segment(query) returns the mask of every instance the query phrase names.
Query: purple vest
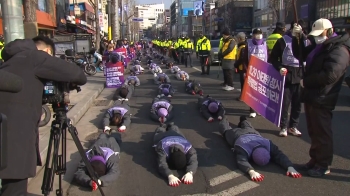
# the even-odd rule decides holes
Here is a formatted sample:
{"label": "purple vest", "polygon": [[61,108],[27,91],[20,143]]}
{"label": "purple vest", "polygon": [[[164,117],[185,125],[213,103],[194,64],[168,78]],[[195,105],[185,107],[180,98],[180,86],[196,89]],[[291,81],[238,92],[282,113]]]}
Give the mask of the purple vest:
{"label": "purple vest", "polygon": [[263,44],[259,45],[255,45],[251,39],[249,39],[248,42],[248,55],[249,61],[251,56],[251,55],[255,55],[258,58],[266,62],[267,62],[268,54],[266,42],[264,40]]}
{"label": "purple vest", "polygon": [[152,69],[157,66],[155,63],[151,63],[150,65],[150,69]]}
{"label": "purple vest", "polygon": [[155,110],[160,107],[163,107],[167,109],[167,111],[170,106],[170,103],[166,101],[158,101],[154,103],[153,102],[152,108]]}
{"label": "purple vest", "polygon": [[[187,85],[188,88],[192,88],[193,83],[191,82],[190,81]],[[201,86],[199,85],[201,84],[197,83],[198,86]]]}
{"label": "purple vest", "polygon": [[108,113],[112,116],[113,116],[113,111],[115,111],[119,110],[122,116],[124,116],[127,111],[128,113],[128,110],[122,107],[115,107],[108,109]]}
{"label": "purple vest", "polygon": [[202,105],[204,105],[208,106],[209,104],[209,101],[210,101],[210,104],[212,102],[216,102],[219,106],[220,104],[220,102],[215,100],[213,100],[211,101],[209,100],[207,100],[203,102]]}
{"label": "purple vest", "polygon": [[159,87],[159,89],[165,89],[163,88],[170,89],[171,85],[169,84],[161,84]]}
{"label": "purple vest", "polygon": [[173,66],[172,68],[175,73],[180,71],[180,68],[177,66]]}
{"label": "purple vest", "polygon": [[136,76],[128,76],[127,79],[128,81],[133,80],[137,81],[138,77]]}
{"label": "purple vest", "polygon": [[184,138],[180,136],[168,136],[170,137],[166,137],[161,140],[162,144],[162,148],[165,152],[168,158],[169,154],[169,150],[172,145],[176,144],[182,146],[184,150],[185,154],[187,153],[192,146],[189,142],[189,141]]}
{"label": "purple vest", "polygon": [[[112,155],[116,155],[120,153],[119,152],[115,152],[111,149],[107,147],[99,147],[103,152],[104,154],[103,155],[105,162],[104,162],[105,164]],[[89,161],[93,161],[94,160],[90,160],[94,157],[89,153],[93,150],[91,149],[87,151],[86,154],[87,157]]]}
{"label": "purple vest", "polygon": [[238,146],[245,150],[250,158],[251,154],[256,147],[260,146],[265,147],[269,152],[270,150],[270,141],[267,139],[266,139],[259,135],[255,134],[244,134],[246,135],[241,135],[236,141],[234,145],[234,146]]}
{"label": "purple vest", "polygon": [[282,64],[286,66],[297,67],[299,67],[299,61],[293,56],[292,47],[292,38],[290,36],[286,35],[284,35],[283,38],[286,44],[286,46],[283,52],[282,57]]}

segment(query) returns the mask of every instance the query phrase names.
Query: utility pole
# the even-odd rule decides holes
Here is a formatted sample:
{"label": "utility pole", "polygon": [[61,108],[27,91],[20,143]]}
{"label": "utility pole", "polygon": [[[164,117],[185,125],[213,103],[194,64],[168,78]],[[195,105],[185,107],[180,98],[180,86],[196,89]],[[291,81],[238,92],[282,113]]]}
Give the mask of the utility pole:
{"label": "utility pole", "polygon": [[284,0],[280,0],[279,11],[279,19],[280,17],[279,22],[284,22],[285,20],[285,14],[284,13],[285,9]]}
{"label": "utility pole", "polygon": [[22,39],[25,37],[24,34],[23,18],[22,9],[22,1],[20,0],[14,0],[10,1],[6,0],[0,0],[3,22],[3,28],[5,43],[6,44],[16,39]]}
{"label": "utility pole", "polygon": [[[37,1],[29,0],[24,0],[24,6],[23,4],[24,10],[24,18],[23,22],[25,31],[24,30],[25,38],[31,39],[36,36],[38,35],[38,29],[36,11],[38,6]],[[19,9],[21,9],[21,6],[19,6]],[[7,2],[11,2],[13,1],[9,1]]]}
{"label": "utility pole", "polygon": [[111,0],[107,0],[108,14],[108,39],[111,40],[112,40],[112,30],[111,26],[112,22],[111,11]]}
{"label": "utility pole", "polygon": [[125,28],[124,17],[125,19],[124,14],[124,0],[121,0],[121,18],[122,16],[121,21],[121,35],[122,37],[120,38],[125,38]]}
{"label": "utility pole", "polygon": [[119,26],[120,28],[119,19],[118,2],[120,1],[116,0],[113,0],[112,3],[113,4],[112,7],[114,11],[112,14],[112,19],[111,17],[112,23],[112,32],[113,38],[118,39],[120,38],[120,30]]}

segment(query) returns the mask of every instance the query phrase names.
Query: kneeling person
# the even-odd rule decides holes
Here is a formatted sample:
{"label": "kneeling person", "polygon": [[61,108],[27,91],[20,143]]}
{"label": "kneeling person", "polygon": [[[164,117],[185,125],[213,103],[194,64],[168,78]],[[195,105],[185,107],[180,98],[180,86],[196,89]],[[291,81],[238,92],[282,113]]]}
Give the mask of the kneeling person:
{"label": "kneeling person", "polygon": [[[158,156],[158,170],[162,176],[168,179],[169,185],[175,187],[180,185],[181,181],[185,184],[193,184],[193,175],[195,174],[198,167],[197,155],[196,151],[191,144],[180,131],[178,127],[172,123],[167,125],[163,124],[155,130],[154,141],[154,146]],[[185,170],[186,174],[180,179],[172,174],[171,169],[181,170]]]}
{"label": "kneeling person", "polygon": [[283,167],[286,171],[286,176],[291,176],[295,178],[300,178],[301,174],[296,171],[293,167],[292,163],[284,153],[280,151],[276,145],[272,143],[272,141],[265,138],[260,135],[258,131],[256,131],[247,119],[243,116],[240,116],[240,121],[237,128],[231,128],[226,118],[220,122],[220,132],[228,143],[234,150],[238,167],[243,173],[248,173],[253,181],[262,181],[265,177],[253,169],[248,160],[252,160],[258,165],[263,166],[269,163],[271,160],[276,163]]}
{"label": "kneeling person", "polygon": [[170,102],[172,102],[166,97],[157,97],[152,101],[151,114],[151,119],[152,119],[161,123],[163,123],[172,119],[173,117],[173,108]]}
{"label": "kneeling person", "polygon": [[176,73],[176,77],[179,81],[180,80],[184,81],[189,80],[189,76],[187,72],[180,70],[182,71],[180,71]]}
{"label": "kneeling person", "polygon": [[193,95],[200,94],[198,95],[203,96],[203,91],[201,87],[200,83],[194,80],[190,80],[185,82],[185,91]]}
{"label": "kneeling person", "polygon": [[154,80],[155,84],[163,84],[167,83],[170,84],[171,82],[169,77],[164,73],[160,73],[154,76]]}
{"label": "kneeling person", "polygon": [[131,123],[131,119],[130,108],[126,101],[121,101],[117,100],[113,106],[109,109],[106,112],[103,122],[104,131],[110,131],[113,129],[109,126],[116,126],[119,132],[124,132],[129,127]]}
{"label": "kneeling person", "polygon": [[158,92],[158,96],[162,96],[163,94],[163,96],[172,97],[174,95],[175,91],[172,86],[171,84],[160,84],[158,88],[159,89]]}
{"label": "kneeling person", "polygon": [[172,69],[170,70],[172,74],[175,74],[179,72],[180,71],[182,70],[177,66],[173,66],[169,69]]}
{"label": "kneeling person", "polygon": [[[97,174],[99,178],[98,181],[99,186],[105,187],[111,185],[115,181],[116,181],[120,172],[118,166],[120,149],[121,139],[110,136],[104,133],[102,133],[95,142],[93,146],[85,153],[93,169]],[[88,186],[92,187],[92,190],[97,190],[98,186],[95,182],[91,181],[91,179],[88,173],[85,163],[81,161],[78,167],[77,171],[74,175],[74,177],[79,184],[83,186]]]}
{"label": "kneeling person", "polygon": [[208,122],[213,122],[214,120],[214,116],[216,116],[218,120],[222,120],[225,114],[225,111],[220,101],[214,99],[208,95],[206,98],[202,97],[198,98],[198,105],[200,109],[201,114],[206,118]]}

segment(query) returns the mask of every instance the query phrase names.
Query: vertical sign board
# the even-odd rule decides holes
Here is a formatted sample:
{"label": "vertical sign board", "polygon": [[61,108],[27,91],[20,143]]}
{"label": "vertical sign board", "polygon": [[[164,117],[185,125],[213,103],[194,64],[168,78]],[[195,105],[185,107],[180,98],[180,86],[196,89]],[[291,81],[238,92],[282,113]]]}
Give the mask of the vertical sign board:
{"label": "vertical sign board", "polygon": [[252,55],[249,62],[248,70],[246,74],[244,85],[242,92],[242,100],[248,105],[268,120],[273,123],[279,128],[281,115],[284,90],[285,76],[281,76],[281,74],[270,64],[266,62],[261,60],[257,56]]}
{"label": "vertical sign board", "polygon": [[124,66],[122,62],[118,62],[115,64],[108,62],[106,65],[106,88],[117,88],[121,87],[124,82]]}

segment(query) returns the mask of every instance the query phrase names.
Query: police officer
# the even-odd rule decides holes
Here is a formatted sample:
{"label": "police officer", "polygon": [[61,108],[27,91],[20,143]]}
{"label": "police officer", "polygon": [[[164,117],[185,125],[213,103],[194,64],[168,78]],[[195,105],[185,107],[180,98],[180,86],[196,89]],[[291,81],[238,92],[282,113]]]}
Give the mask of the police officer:
{"label": "police officer", "polygon": [[[281,74],[286,76],[285,81],[282,109],[281,115],[280,126],[281,130],[279,134],[282,137],[286,137],[288,132],[295,136],[301,136],[301,132],[297,128],[299,122],[299,118],[301,110],[300,91],[300,81],[302,78],[302,69],[299,65],[299,61],[293,56],[292,47],[292,31],[294,24],[292,21],[290,31],[289,31],[279,39],[277,41],[270,54],[269,61]],[[289,105],[291,105],[290,117],[288,122]]]}
{"label": "police officer", "polygon": [[268,48],[268,54],[270,54],[274,46],[278,39],[282,38],[282,36],[285,32],[286,28],[285,27],[285,23],[281,22],[277,22],[276,25],[276,27],[273,33],[268,37],[266,41]]}
{"label": "police officer", "polygon": [[191,53],[192,55],[194,48],[194,46],[192,42],[188,36],[186,36],[184,42],[183,40],[184,52],[184,63],[187,68],[188,62],[187,64],[187,59],[189,59],[190,66],[192,67]]}
{"label": "police officer", "polygon": [[[201,75],[205,75],[205,74],[209,75],[210,69],[210,65],[208,62],[208,58],[210,54],[211,46],[209,39],[207,38],[201,33],[200,35],[200,39],[197,41],[196,52],[198,52],[199,58],[200,58],[200,62],[202,70],[202,71]],[[205,65],[207,68],[206,72],[205,70]]]}

